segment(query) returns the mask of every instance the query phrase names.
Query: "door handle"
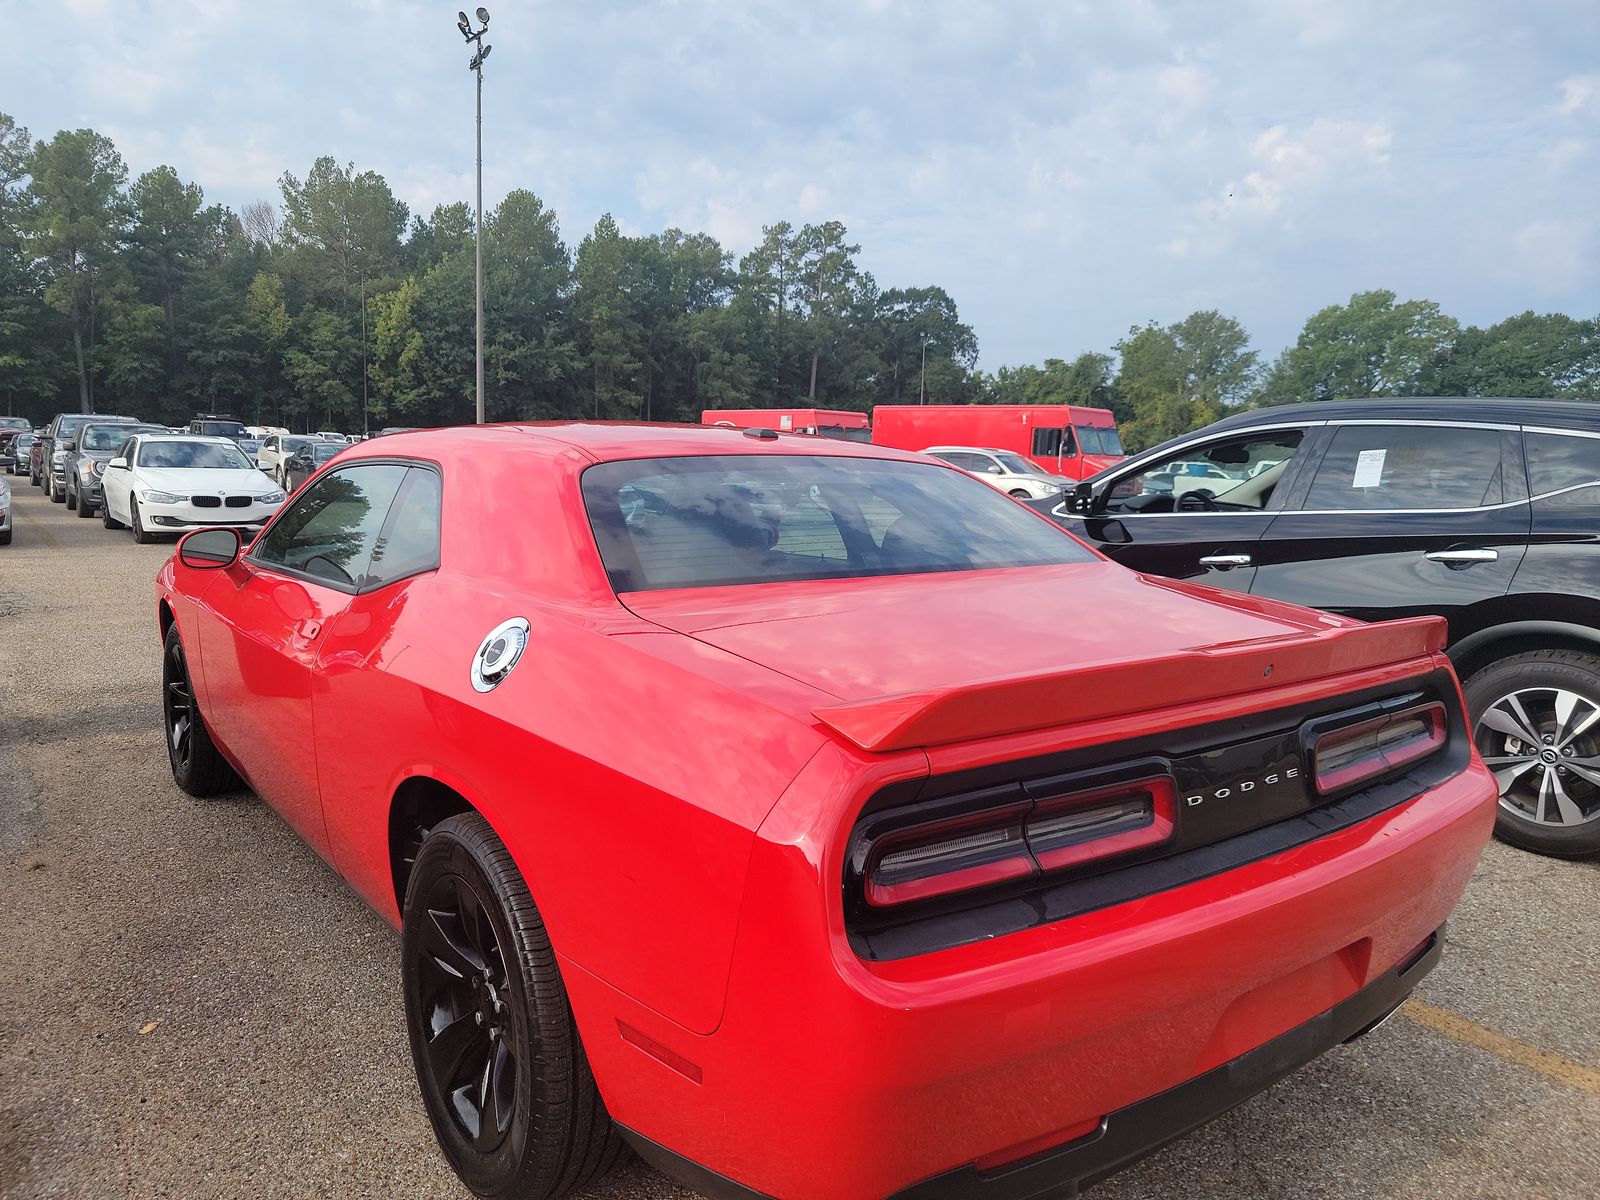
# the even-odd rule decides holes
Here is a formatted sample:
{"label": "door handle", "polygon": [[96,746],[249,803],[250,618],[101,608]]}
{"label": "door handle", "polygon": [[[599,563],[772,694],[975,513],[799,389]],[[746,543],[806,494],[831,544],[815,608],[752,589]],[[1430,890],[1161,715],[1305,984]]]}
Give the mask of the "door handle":
{"label": "door handle", "polygon": [[1199,565],[1225,570],[1252,565],[1253,559],[1249,554],[1217,554],[1200,557]]}
{"label": "door handle", "polygon": [[1452,567],[1466,567],[1479,563],[1493,562],[1498,560],[1498,551],[1491,549],[1460,549],[1428,552],[1425,557],[1431,561],[1444,563]]}

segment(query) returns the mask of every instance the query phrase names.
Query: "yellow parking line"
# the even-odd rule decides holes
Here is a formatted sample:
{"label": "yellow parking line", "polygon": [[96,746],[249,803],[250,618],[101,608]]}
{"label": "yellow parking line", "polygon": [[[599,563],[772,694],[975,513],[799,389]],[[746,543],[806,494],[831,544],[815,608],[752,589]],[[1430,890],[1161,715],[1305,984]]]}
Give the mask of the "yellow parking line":
{"label": "yellow parking line", "polygon": [[1531,1070],[1551,1080],[1593,1095],[1600,1095],[1600,1071],[1537,1048],[1475,1023],[1451,1011],[1412,998],[1401,1010],[1401,1014],[1413,1021],[1459,1042],[1491,1053],[1502,1059]]}

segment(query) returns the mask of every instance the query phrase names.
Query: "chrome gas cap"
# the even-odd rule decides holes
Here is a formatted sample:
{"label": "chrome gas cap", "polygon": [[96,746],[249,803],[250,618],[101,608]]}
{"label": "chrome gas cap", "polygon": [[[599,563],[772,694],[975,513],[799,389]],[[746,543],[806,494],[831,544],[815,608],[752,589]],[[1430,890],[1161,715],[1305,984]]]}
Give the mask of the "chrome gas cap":
{"label": "chrome gas cap", "polygon": [[519,616],[506,621],[493,629],[483,640],[473,660],[471,675],[474,688],[481,693],[491,691],[507,677],[520,659],[526,647],[530,633],[529,623]]}

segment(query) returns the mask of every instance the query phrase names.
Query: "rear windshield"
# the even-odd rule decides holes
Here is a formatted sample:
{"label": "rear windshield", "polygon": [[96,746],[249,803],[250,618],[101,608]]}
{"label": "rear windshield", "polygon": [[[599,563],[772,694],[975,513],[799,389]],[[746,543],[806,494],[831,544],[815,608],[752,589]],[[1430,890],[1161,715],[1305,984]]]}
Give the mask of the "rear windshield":
{"label": "rear windshield", "polygon": [[636,460],[601,464],[585,470],[581,484],[592,527],[612,584],[619,592],[802,580],[958,571],[1090,561],[1094,556],[1066,534],[966,473],[929,465],[874,459],[751,455]]}
{"label": "rear windshield", "polygon": [[253,466],[235,446],[215,442],[161,441],[151,441],[142,443],[138,452],[138,466],[150,468],[215,469],[249,469]]}

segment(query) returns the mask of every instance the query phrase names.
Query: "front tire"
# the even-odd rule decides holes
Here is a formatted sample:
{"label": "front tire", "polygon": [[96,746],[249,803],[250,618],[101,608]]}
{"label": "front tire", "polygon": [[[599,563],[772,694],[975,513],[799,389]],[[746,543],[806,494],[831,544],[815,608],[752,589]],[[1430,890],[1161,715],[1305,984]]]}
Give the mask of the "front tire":
{"label": "front tire", "polygon": [[123,528],[123,525],[113,517],[110,509],[108,500],[103,500],[102,505],[100,507],[103,527],[109,530],[115,530]]}
{"label": "front tire", "polygon": [[136,544],[151,544],[156,540],[155,535],[148,532],[143,527],[136,499],[130,501],[130,524]]}
{"label": "front tire", "polygon": [[48,479],[47,484],[47,496],[51,502],[59,504],[64,503],[65,497],[62,489],[57,487],[52,474]]}
{"label": "front tire", "polygon": [[191,796],[204,798],[238,786],[240,781],[213,743],[203,720],[187,669],[186,660],[177,626],[173,624],[167,631],[163,655],[163,723],[173,777],[179,788]]}
{"label": "front tire", "polygon": [[1479,671],[1467,681],[1464,691],[1473,720],[1476,745],[1501,786],[1495,833],[1502,841],[1535,852],[1563,858],[1579,858],[1600,854],[1600,656],[1579,651],[1543,650],[1507,657]]}
{"label": "front tire", "polygon": [[69,511],[76,511],[79,507],[79,499],[77,493],[68,486],[65,490],[65,503]]}
{"label": "front tire", "polygon": [[480,814],[464,813],[443,820],[425,836],[406,889],[402,958],[407,1027],[420,1090],[439,1145],[457,1174],[475,1194],[500,1200],[554,1200],[586,1184],[615,1164],[623,1147],[595,1087],[543,921],[512,858]]}
{"label": "front tire", "polygon": [[78,517],[87,519],[93,517],[96,512],[96,506],[87,502],[79,492],[76,498],[76,509]]}

